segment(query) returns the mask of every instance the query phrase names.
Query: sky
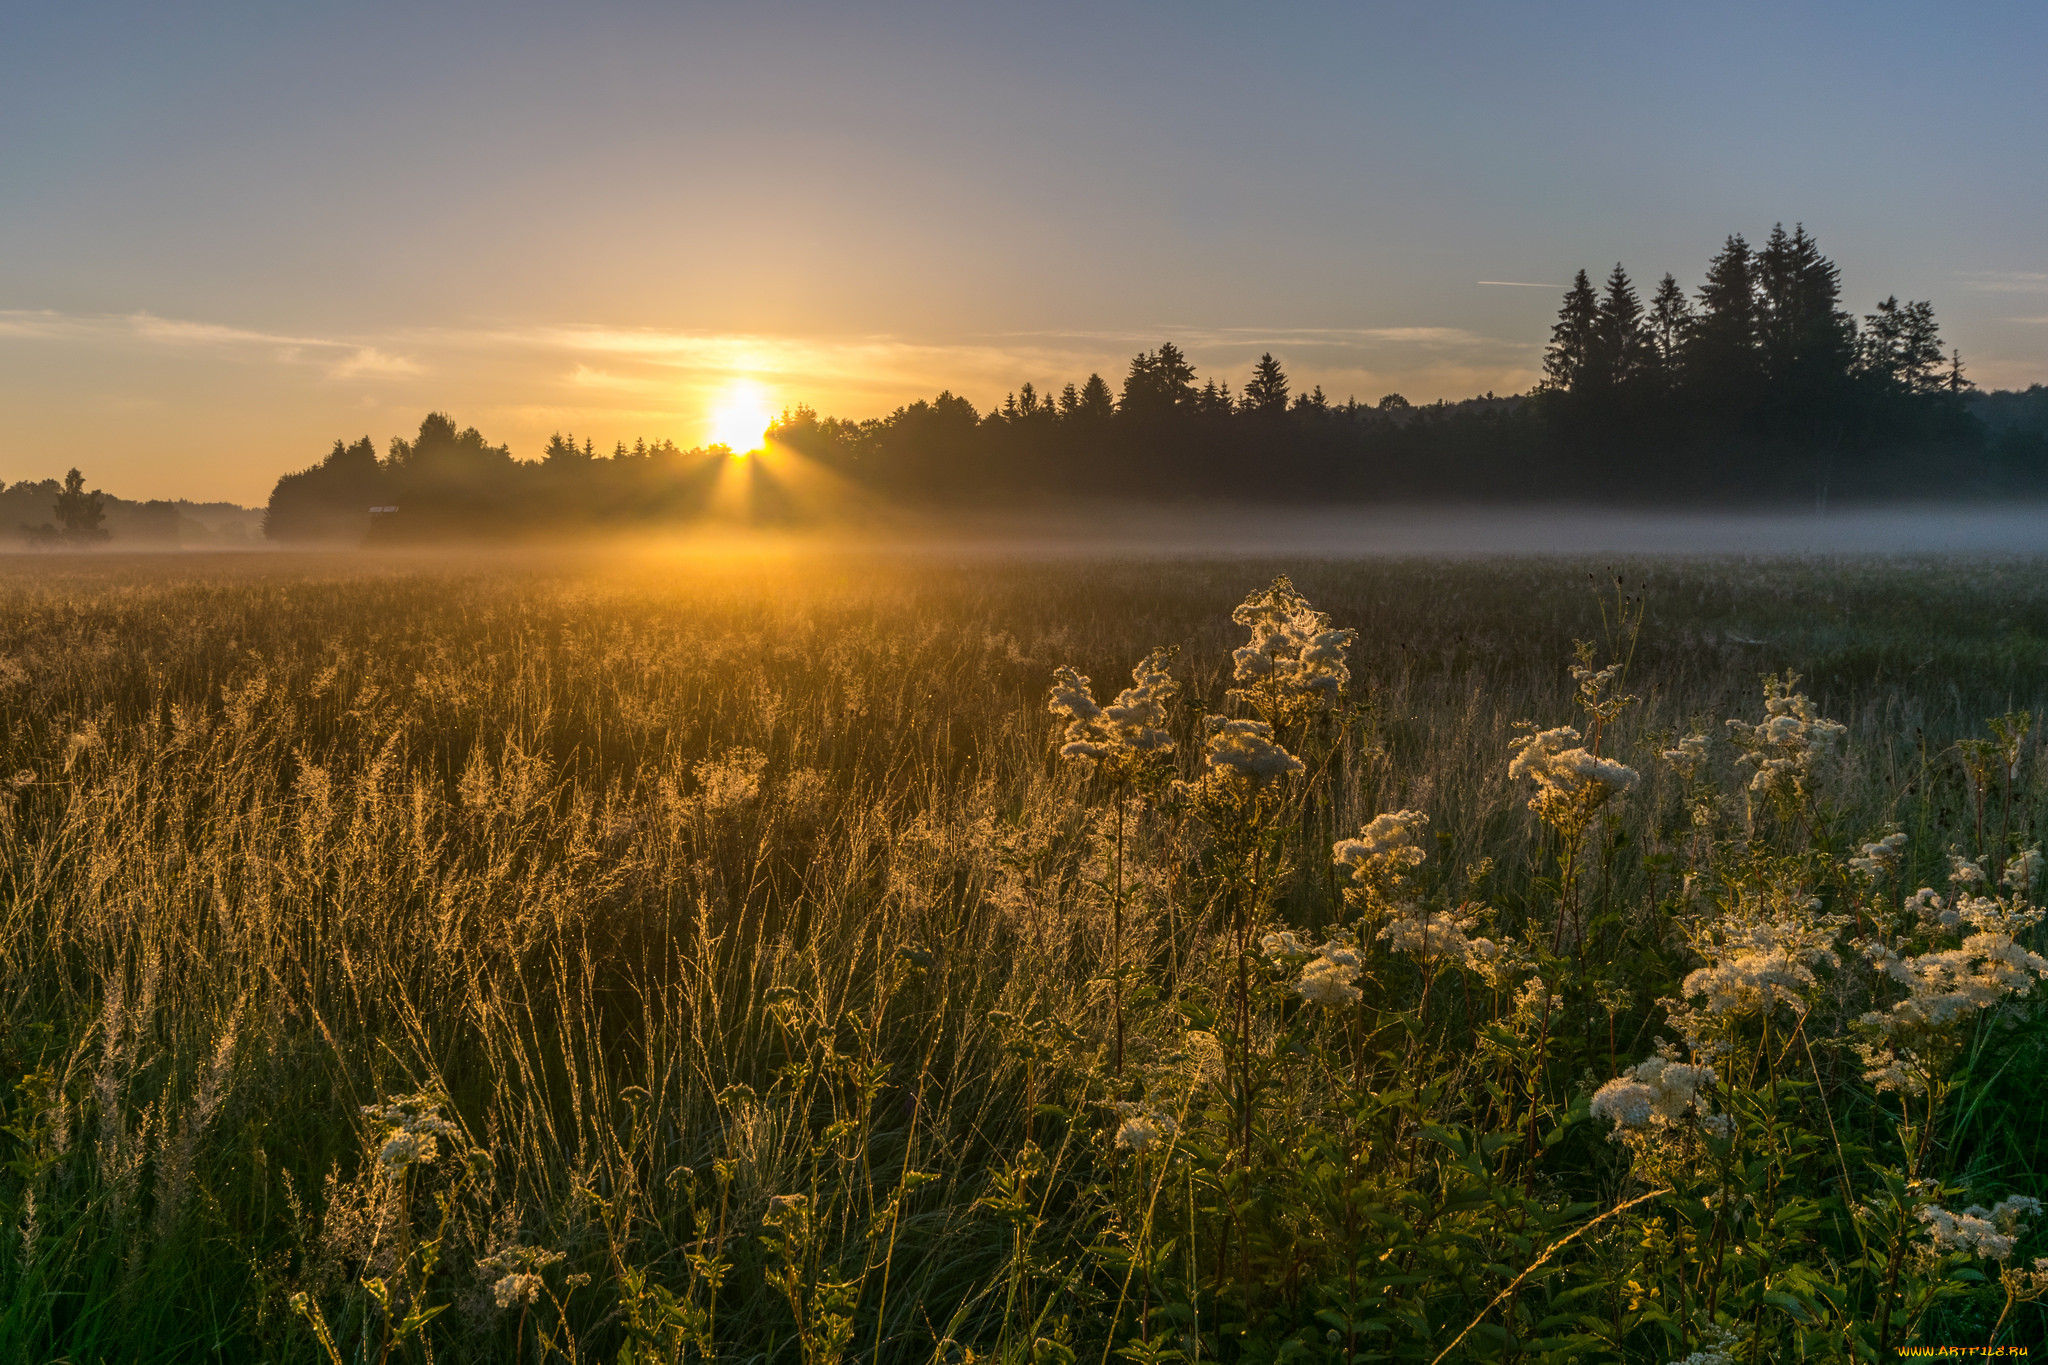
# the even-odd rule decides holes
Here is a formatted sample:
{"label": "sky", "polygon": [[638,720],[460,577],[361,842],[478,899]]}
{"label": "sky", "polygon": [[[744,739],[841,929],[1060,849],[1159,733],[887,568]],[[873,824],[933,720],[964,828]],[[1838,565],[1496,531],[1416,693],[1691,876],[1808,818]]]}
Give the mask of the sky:
{"label": "sky", "polygon": [[1884,295],[1932,299],[1947,339],[1985,388],[2048,382],[2048,5],[2031,4],[985,4],[109,4],[0,0],[0,479],[53,478],[75,463],[112,494],[262,502],[279,475],[318,461],[335,439],[410,434],[435,409],[534,459],[550,435],[701,444],[789,404],[863,418],[948,388],[986,409],[1025,381],[1053,389],[1098,370],[1115,387],[1134,353],[1171,339],[1208,375],[1240,385],[1262,351],[1335,398],[1431,400],[1528,389],[1571,272],[1624,263],[1646,291],[1668,269],[1690,288],[1726,235],[1803,221],[1842,268],[1848,306],[1865,313]]}

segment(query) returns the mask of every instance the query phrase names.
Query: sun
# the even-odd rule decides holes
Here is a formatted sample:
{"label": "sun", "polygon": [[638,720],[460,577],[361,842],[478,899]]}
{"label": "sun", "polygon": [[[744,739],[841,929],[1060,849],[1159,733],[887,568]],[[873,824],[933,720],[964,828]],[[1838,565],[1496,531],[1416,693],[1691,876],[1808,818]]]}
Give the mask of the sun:
{"label": "sun", "polygon": [[774,421],[774,414],[761,387],[749,380],[736,380],[728,385],[711,413],[711,443],[727,445],[737,457],[763,447],[765,431]]}

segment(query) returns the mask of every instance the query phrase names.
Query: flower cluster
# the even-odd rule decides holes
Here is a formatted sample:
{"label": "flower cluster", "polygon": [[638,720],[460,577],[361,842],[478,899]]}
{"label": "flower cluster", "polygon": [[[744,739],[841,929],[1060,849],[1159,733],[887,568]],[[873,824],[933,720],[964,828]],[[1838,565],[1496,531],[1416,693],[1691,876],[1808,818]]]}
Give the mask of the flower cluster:
{"label": "flower cluster", "polygon": [[1908,840],[1903,832],[1893,832],[1876,841],[1861,845],[1859,856],[1849,859],[1847,865],[1850,870],[1876,881],[1895,873],[1903,854],[1903,850]]}
{"label": "flower cluster", "polygon": [[1677,770],[1683,779],[1689,782],[1695,780],[1706,763],[1709,755],[1709,737],[1702,734],[1693,734],[1679,739],[1673,748],[1664,750],[1661,756]]}
{"label": "flower cluster", "polygon": [[1598,1089],[1591,1101],[1591,1114],[1610,1121],[1620,1130],[1638,1130],[1671,1126],[1698,1114],[1699,1091],[1713,1084],[1717,1076],[1712,1066],[1685,1064],[1662,1052],[1634,1066]]}
{"label": "flower cluster", "polygon": [[1250,641],[1234,651],[1233,697],[1261,711],[1270,720],[1287,723],[1321,707],[1335,703],[1350,681],[1346,652],[1357,637],[1353,629],[1331,629],[1327,615],[1314,609],[1283,574],[1266,589],[1253,592],[1232,612],[1233,621],[1250,629]]}
{"label": "flower cluster", "polygon": [[1386,893],[1399,883],[1407,872],[1422,862],[1426,855],[1417,840],[1430,821],[1426,813],[1405,809],[1379,815],[1361,828],[1358,837],[1337,841],[1332,848],[1334,863],[1350,868],[1352,882]]}
{"label": "flower cluster", "polygon": [[1468,903],[1451,910],[1430,911],[1413,904],[1401,907],[1377,935],[1394,951],[1410,954],[1428,963],[1465,968],[1494,979],[1519,960],[1513,950],[1484,937],[1471,936],[1470,931],[1478,926],[1479,917]]}
{"label": "flower cluster", "polygon": [[1799,680],[1796,673],[1765,679],[1765,721],[1754,725],[1735,718],[1726,722],[1732,739],[1743,752],[1737,764],[1754,770],[1748,788],[1753,792],[1793,802],[1809,794],[1814,761],[1840,744],[1847,732],[1842,724],[1818,716],[1807,696],[1792,690]]}
{"label": "flower cluster", "polygon": [[[1796,883],[1766,882],[1762,885],[1738,887],[1721,914],[1695,927],[1692,947],[1708,964],[1689,973],[1680,987],[1683,998],[1698,1001],[1705,1017],[1718,1020],[1768,1013],[1783,1005],[1804,1013],[1806,992],[1816,984],[1815,967],[1836,965],[1835,941],[1847,921],[1844,916],[1821,914],[1821,901],[1804,893]],[[1698,1027],[1700,1015],[1674,1012],[1673,1019]]]}
{"label": "flower cluster", "polygon": [[2010,1196],[1991,1207],[1971,1206],[1957,1214],[1933,1205],[1921,1207],[1916,1215],[1926,1228],[1937,1252],[1959,1252],[2001,1262],[2010,1257],[2019,1238],[2025,1230],[2020,1221],[2023,1217],[2040,1213],[2041,1205],[2036,1199],[2024,1196]]}
{"label": "flower cluster", "polygon": [[1901,957],[1882,945],[1869,945],[1865,952],[1874,964],[1909,992],[1886,1012],[1866,1015],[1865,1022],[1880,1026],[1940,1026],[1971,1011],[1987,1008],[2010,995],[2027,994],[2038,979],[2048,975],[2048,960],[2015,942],[2015,935],[2035,926],[2043,916],[2042,910],[2007,903],[1995,898],[1961,896],[1946,905],[1925,888],[1915,900],[1942,927],[1969,925],[1973,930],[1958,947]]}
{"label": "flower cluster", "polygon": [[1178,1130],[1177,1125],[1171,1116],[1133,1109],[1123,1119],[1114,1137],[1114,1145],[1118,1148],[1140,1154],[1172,1139]]}
{"label": "flower cluster", "polygon": [[1254,782],[1302,771],[1304,764],[1273,739],[1273,727],[1265,721],[1227,719],[1211,715],[1206,721],[1208,733],[1204,763],[1211,772],[1232,774]]}
{"label": "flower cluster", "polygon": [[456,1136],[458,1128],[440,1115],[440,1101],[425,1093],[394,1097],[384,1104],[362,1107],[363,1115],[380,1125],[382,1132],[376,1161],[379,1172],[387,1179],[396,1180],[413,1164],[430,1164],[438,1158],[438,1138]]}
{"label": "flower cluster", "polygon": [[535,1301],[544,1288],[541,1271],[564,1260],[564,1253],[515,1245],[503,1248],[495,1254],[476,1263],[478,1271],[492,1282],[493,1299],[500,1309],[529,1305]]}
{"label": "flower cluster", "polygon": [[1637,783],[1637,772],[1623,764],[1597,756],[1580,745],[1581,734],[1573,727],[1561,727],[1527,734],[1514,741],[1508,776],[1533,780],[1538,786],[1528,805],[1545,822],[1561,830],[1580,830],[1612,796],[1629,790]]}
{"label": "flower cluster", "polygon": [[1304,999],[1314,1004],[1332,1008],[1361,1000],[1362,992],[1354,983],[1358,978],[1362,964],[1359,952],[1349,945],[1333,940],[1322,948],[1317,956],[1305,965],[1294,990]]}
{"label": "flower cluster", "polygon": [[1168,669],[1174,650],[1157,648],[1132,669],[1132,684],[1107,705],[1098,705],[1092,695],[1090,679],[1067,665],[1056,670],[1048,710],[1068,720],[1060,756],[1093,762],[1131,760],[1170,753],[1174,746],[1168,727],[1167,706],[1179,690]]}

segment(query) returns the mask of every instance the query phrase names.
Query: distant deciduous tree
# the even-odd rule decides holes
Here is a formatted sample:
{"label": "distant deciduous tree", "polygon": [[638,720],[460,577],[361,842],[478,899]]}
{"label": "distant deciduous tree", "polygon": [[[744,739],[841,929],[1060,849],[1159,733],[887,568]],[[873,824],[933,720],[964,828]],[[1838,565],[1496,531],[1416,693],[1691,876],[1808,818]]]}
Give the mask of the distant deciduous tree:
{"label": "distant deciduous tree", "polygon": [[109,534],[103,524],[105,509],[104,496],[100,490],[86,491],[81,471],[75,467],[68,471],[54,505],[57,526],[64,543],[79,546],[107,541]]}

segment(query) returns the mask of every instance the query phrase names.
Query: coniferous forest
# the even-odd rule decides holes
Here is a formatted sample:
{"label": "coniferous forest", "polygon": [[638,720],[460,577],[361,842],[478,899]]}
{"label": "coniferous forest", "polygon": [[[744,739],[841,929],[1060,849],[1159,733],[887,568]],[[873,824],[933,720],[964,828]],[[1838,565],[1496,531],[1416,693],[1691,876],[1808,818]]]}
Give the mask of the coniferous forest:
{"label": "coniferous forest", "polygon": [[[1117,389],[1097,373],[1051,392],[1027,382],[986,413],[949,391],[873,419],[845,420],[794,406],[769,431],[769,442],[883,498],[912,505],[1047,504],[1102,498],[1297,503],[1586,501],[1644,505],[1836,505],[1892,499],[2033,497],[2048,494],[2048,389],[1980,394],[1942,338],[1931,302],[1884,297],[1859,316],[1844,301],[1840,271],[1803,227],[1777,226],[1759,247],[1731,235],[1690,291],[1668,272],[1646,292],[1619,263],[1600,282],[1581,269],[1564,298],[1543,358],[1544,378],[1530,393],[1418,404],[1392,393],[1368,402],[1296,386],[1278,357],[1264,354],[1241,384],[1201,374],[1172,341],[1133,357]],[[685,520],[709,510],[728,450],[643,441],[602,454],[591,440],[556,434],[539,460],[525,460],[438,412],[380,456],[370,438],[337,441],[323,462],[279,480],[265,524],[272,540],[425,539]],[[747,503],[755,517],[801,516],[770,462],[756,462]]]}

